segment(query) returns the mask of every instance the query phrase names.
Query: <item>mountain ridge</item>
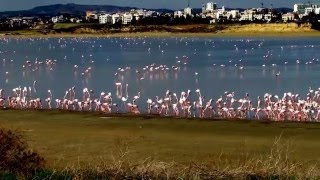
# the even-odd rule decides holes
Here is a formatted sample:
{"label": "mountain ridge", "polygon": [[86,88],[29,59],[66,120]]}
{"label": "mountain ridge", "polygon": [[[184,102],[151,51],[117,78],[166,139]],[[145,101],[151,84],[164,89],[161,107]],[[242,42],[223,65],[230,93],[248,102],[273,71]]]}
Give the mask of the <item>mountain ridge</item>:
{"label": "mountain ridge", "polygon": [[172,13],[173,11],[174,10],[166,9],[153,9],[141,8],[125,6],[103,5],[88,5],[69,3],[67,4],[58,4],[39,6],[33,8],[28,10],[10,11],[8,11],[0,12],[0,16],[2,17],[19,16],[54,16],[65,13],[73,15],[85,15],[86,10],[87,11],[104,11],[108,13],[114,13],[128,11],[132,9],[140,9],[155,10],[159,12],[168,13]]}
{"label": "mountain ridge", "polygon": [[[69,14],[77,16],[84,16],[87,10],[88,11],[104,11],[108,13],[115,13],[120,12],[129,11],[132,9],[143,9],[161,12],[164,13],[173,13],[174,11],[175,10],[167,9],[159,9],[141,8],[125,6],[105,5],[89,5],[81,4],[70,3],[66,4],[58,4],[39,6],[33,8],[28,10],[10,11],[6,11],[0,12],[0,17],[26,16],[55,16],[61,14]],[[290,8],[282,7],[280,8],[276,8],[274,9],[285,13],[293,10]],[[201,8],[193,8],[193,12],[195,13],[199,13],[201,12]],[[227,10],[234,9],[241,10],[239,11],[246,10],[243,8],[226,8]]]}

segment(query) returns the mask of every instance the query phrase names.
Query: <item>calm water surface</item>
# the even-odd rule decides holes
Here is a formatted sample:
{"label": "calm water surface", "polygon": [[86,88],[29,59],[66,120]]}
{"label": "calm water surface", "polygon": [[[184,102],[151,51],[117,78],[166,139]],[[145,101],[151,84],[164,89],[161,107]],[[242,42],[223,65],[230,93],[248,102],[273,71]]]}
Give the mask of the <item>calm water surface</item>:
{"label": "calm water surface", "polygon": [[[262,96],[267,92],[281,96],[285,92],[299,93],[304,97],[309,87],[316,88],[320,87],[319,77],[320,67],[319,60],[320,38],[222,38],[173,38],[42,38],[28,39],[4,38],[0,39],[0,88],[4,89],[6,94],[10,94],[13,88],[33,86],[33,82],[37,80],[35,97],[46,98],[49,88],[53,93],[54,99],[63,98],[65,91],[74,86],[80,100],[82,89],[86,87],[95,91],[97,98],[102,91],[112,93],[116,101],[120,102],[120,99],[116,99],[116,81],[128,86],[129,99],[141,92],[140,105],[145,107],[147,98],[155,99],[155,96],[164,96],[167,89],[178,94],[182,91],[201,89],[203,95],[207,98],[217,99],[226,91],[235,92],[237,97],[242,97],[248,92],[251,97]],[[158,66],[166,65],[170,70],[162,70],[145,71],[141,68],[154,63]],[[44,63],[49,59],[57,62],[54,66],[49,66]],[[36,60],[45,62],[39,65],[34,64]],[[82,75],[89,66],[91,71]],[[124,68],[125,72],[120,72],[117,68]],[[26,61],[31,61],[29,68]],[[175,71],[172,66],[180,68]],[[280,76],[275,75],[280,72]]]}

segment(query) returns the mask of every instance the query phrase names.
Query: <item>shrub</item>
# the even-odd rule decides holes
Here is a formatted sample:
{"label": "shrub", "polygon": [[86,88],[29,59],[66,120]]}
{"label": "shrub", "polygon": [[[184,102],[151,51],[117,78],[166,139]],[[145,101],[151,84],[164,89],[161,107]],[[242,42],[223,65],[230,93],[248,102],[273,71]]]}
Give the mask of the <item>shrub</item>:
{"label": "shrub", "polygon": [[0,127],[0,172],[5,173],[12,173],[18,175],[26,176],[34,174],[38,170],[42,170],[45,164],[44,158],[41,157],[38,153],[34,152],[28,148],[28,145],[24,137],[20,132],[16,131],[8,130]]}

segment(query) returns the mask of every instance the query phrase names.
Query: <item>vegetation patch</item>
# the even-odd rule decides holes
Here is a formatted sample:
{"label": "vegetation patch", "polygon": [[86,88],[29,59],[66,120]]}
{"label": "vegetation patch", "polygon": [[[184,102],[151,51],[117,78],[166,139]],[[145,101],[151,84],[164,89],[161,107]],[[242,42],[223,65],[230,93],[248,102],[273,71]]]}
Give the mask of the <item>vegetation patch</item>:
{"label": "vegetation patch", "polygon": [[45,163],[44,159],[37,153],[29,149],[27,144],[23,136],[20,132],[16,131],[8,130],[0,127],[0,172],[7,173],[12,173],[22,175],[27,175],[34,174],[38,170],[43,170]]}

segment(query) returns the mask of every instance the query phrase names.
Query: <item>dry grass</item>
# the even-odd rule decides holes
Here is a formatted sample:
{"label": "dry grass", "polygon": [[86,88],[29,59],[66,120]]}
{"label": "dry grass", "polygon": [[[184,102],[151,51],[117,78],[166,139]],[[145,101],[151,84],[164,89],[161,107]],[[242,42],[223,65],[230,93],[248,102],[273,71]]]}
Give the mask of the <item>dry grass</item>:
{"label": "dry grass", "polygon": [[[5,37],[22,37],[26,38],[49,37],[225,37],[234,36],[238,37],[267,36],[280,36],[291,37],[302,36],[300,37],[309,36],[316,37],[320,36],[320,31],[312,29],[310,24],[303,24],[299,26],[295,23],[278,23],[256,24],[250,24],[242,25],[238,24],[226,25],[192,25],[170,26],[142,26],[139,28],[135,27],[133,32],[131,27],[125,27],[121,30],[111,31],[104,29],[90,28],[90,26],[99,26],[99,24],[83,24],[65,23],[55,24],[52,31],[48,31],[48,33],[44,34],[40,31],[28,30],[14,31],[20,35],[10,35]],[[54,30],[67,30],[69,29],[75,29],[71,32],[57,32]]]}
{"label": "dry grass", "polygon": [[129,148],[124,146],[124,149],[120,149],[114,154],[112,154],[112,161],[108,161],[101,159],[94,165],[83,165],[77,164],[73,166],[69,166],[64,169],[56,170],[44,174],[40,174],[38,178],[43,178],[54,179],[58,177],[66,177],[72,179],[232,179],[305,179],[307,178],[316,179],[320,177],[319,165],[315,164],[305,164],[301,162],[292,161],[290,155],[291,154],[290,145],[281,141],[281,136],[275,140],[275,142],[268,155],[263,155],[259,157],[249,158],[239,161],[235,161],[227,158],[223,158],[223,152],[220,158],[213,160],[211,164],[196,162],[190,163],[189,165],[185,165],[174,162],[162,162],[153,160],[151,157],[137,162],[130,161],[128,155],[130,152]]}
{"label": "dry grass", "polygon": [[298,33],[306,34],[315,33],[320,32],[311,28],[311,24],[303,24],[299,26],[295,23],[271,23],[267,24],[254,24],[240,25],[236,25],[226,26],[228,27],[220,32],[225,33],[231,33],[229,34],[236,33],[245,33],[262,34],[268,34],[272,33],[281,35],[282,34],[286,35],[287,34],[300,34]]}

